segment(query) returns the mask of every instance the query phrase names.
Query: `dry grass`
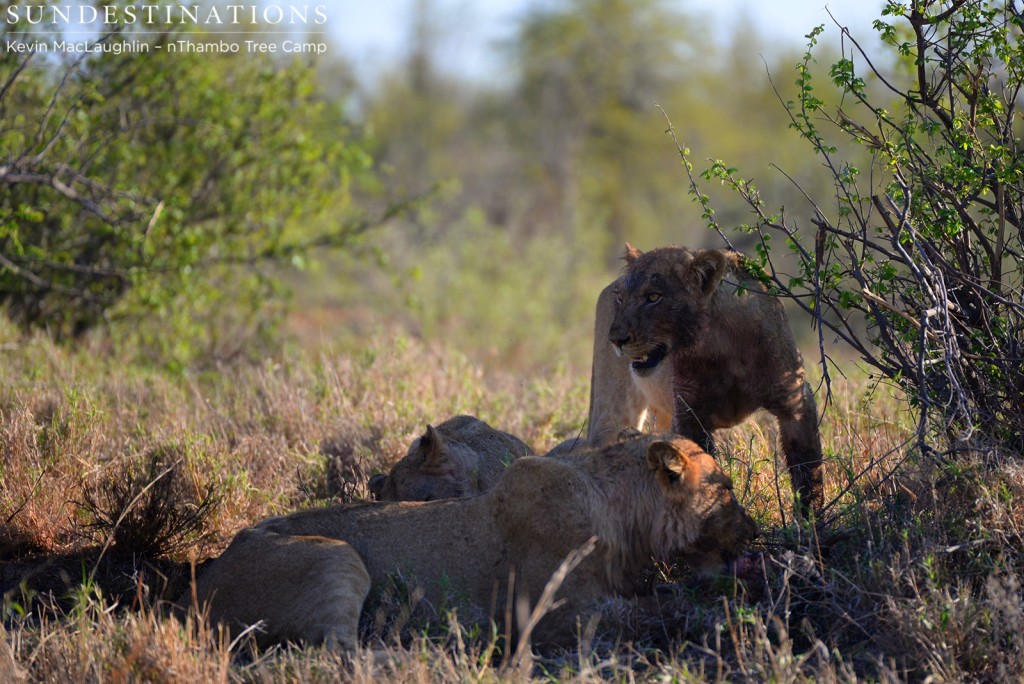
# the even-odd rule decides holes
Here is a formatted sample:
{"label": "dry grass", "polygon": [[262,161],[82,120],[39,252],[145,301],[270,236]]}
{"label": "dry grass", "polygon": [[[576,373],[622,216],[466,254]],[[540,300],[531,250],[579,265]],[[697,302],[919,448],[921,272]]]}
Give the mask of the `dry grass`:
{"label": "dry grass", "polygon": [[[902,402],[855,379],[839,381],[823,427],[830,505],[817,530],[793,524],[787,481],[775,475],[774,428],[768,420],[753,421],[722,440],[722,458],[742,499],[765,530],[763,582],[698,582],[679,569],[667,569],[655,596],[609,601],[598,630],[582,634],[578,650],[540,653],[513,666],[500,641],[466,633],[456,624],[426,626],[392,606],[385,633],[367,616],[363,647],[350,657],[315,648],[253,652],[246,643],[231,645],[208,628],[167,619],[159,603],[182,589],[194,562],[218,553],[237,530],[266,516],[331,500],[364,499],[366,477],[399,457],[427,422],[470,412],[544,450],[581,430],[587,406],[587,373],[560,371],[539,379],[484,372],[458,353],[403,339],[378,338],[354,352],[325,352],[313,359],[298,353],[258,366],[233,366],[192,378],[120,367],[115,355],[92,349],[68,352],[41,340],[4,339],[0,329],[0,562],[5,615],[0,677],[3,681],[289,681],[302,680],[501,681],[521,679],[707,681],[1000,680],[1024,670],[1024,609],[1020,608],[1024,518],[1016,504],[1024,493],[1024,471],[1016,455],[974,454],[954,462],[935,463],[906,448],[909,427]],[[121,517],[139,493],[140,479],[154,479],[154,454],[173,457],[176,484],[167,499],[170,521],[194,511],[210,491],[218,502],[160,548],[146,547],[144,540],[167,529],[136,531],[144,539],[102,547],[113,536],[109,517]],[[116,506],[95,505],[110,482],[130,479],[125,472],[140,475]]]}

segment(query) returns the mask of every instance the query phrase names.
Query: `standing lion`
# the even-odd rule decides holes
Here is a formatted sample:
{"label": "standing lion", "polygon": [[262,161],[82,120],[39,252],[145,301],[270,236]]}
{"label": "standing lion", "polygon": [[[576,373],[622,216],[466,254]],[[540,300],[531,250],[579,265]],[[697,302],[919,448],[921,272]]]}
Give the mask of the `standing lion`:
{"label": "standing lion", "polygon": [[642,429],[651,417],[659,431],[668,428],[712,450],[714,431],[734,426],[762,407],[775,416],[779,424],[780,440],[801,513],[822,504],[822,458],[815,401],[805,380],[804,367],[781,303],[742,268],[739,253],[721,250],[695,250],[672,246],[642,252],[626,244],[624,274],[602,292],[597,303],[588,441],[594,445],[609,443],[624,428]]}

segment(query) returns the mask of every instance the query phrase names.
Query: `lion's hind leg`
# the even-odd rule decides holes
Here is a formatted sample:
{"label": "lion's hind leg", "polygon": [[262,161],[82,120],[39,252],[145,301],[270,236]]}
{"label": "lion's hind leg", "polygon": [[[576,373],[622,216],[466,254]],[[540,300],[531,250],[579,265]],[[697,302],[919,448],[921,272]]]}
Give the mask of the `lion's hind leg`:
{"label": "lion's hind leg", "polygon": [[778,419],[781,446],[786,458],[786,466],[791,478],[794,493],[798,498],[798,510],[806,520],[812,508],[819,509],[823,503],[823,478],[822,465],[823,461],[817,416],[817,411],[812,391],[806,383],[802,383],[799,389],[799,400],[792,403],[795,405],[779,411],[772,411]]}
{"label": "lion's hind leg", "polygon": [[207,611],[212,624],[221,623],[235,635],[254,625],[257,642],[260,646],[289,641],[322,644],[350,649],[357,645],[359,615],[370,587],[370,579],[361,559],[354,549],[345,542],[324,537],[283,535],[258,528],[248,528],[237,534],[228,549],[201,574],[195,583],[174,605],[179,614],[192,606]]}

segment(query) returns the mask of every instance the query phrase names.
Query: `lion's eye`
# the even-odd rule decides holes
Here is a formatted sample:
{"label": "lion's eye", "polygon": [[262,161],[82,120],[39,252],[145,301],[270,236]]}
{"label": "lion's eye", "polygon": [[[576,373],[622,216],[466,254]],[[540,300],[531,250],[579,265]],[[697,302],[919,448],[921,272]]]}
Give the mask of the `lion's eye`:
{"label": "lion's eye", "polygon": [[658,293],[651,293],[647,295],[646,300],[649,303],[654,304],[658,302],[662,299],[662,295]]}

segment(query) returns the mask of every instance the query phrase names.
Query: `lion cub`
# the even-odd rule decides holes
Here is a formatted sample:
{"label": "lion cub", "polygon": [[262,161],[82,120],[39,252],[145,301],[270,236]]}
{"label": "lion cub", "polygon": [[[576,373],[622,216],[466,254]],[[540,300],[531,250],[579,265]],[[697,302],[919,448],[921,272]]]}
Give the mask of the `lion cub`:
{"label": "lion cub", "polygon": [[[734,497],[730,480],[712,458],[689,439],[643,436],[607,447],[553,458],[524,456],[509,466],[495,488],[476,497],[427,502],[379,503],[331,506],[265,520],[254,529],[257,534],[343,539],[353,546],[364,562],[372,582],[371,594],[380,594],[398,577],[407,583],[409,597],[421,589],[425,605],[437,610],[458,607],[463,624],[494,622],[504,626],[506,596],[513,599],[513,614],[536,603],[549,580],[569,554],[596,538],[596,547],[563,581],[555,597],[562,603],[539,622],[533,636],[540,642],[571,643],[575,639],[577,622],[595,616],[601,601],[617,594],[631,594],[641,587],[644,571],[653,560],[673,561],[680,557],[700,568],[718,566],[737,557],[756,534],[756,526]],[[282,556],[278,576],[291,579],[274,582],[271,592],[285,587],[296,599],[296,612],[317,607],[324,601],[323,579],[303,573],[299,560],[292,563]],[[261,582],[240,571],[233,581],[242,587]],[[253,593],[268,593],[256,585]]]}
{"label": "lion cub", "polygon": [[712,432],[739,424],[757,409],[765,409],[776,417],[786,464],[802,514],[822,504],[822,457],[815,401],[805,378],[803,363],[781,303],[763,285],[744,271],[739,253],[720,250],[694,250],[672,246],[642,252],[627,244],[623,275],[602,292],[597,303],[588,441],[595,445],[607,443],[623,428],[643,429],[648,410],[653,410],[657,428],[666,430],[670,419],[672,431],[694,440],[710,452],[713,448]]}
{"label": "lion cub", "polygon": [[411,445],[406,455],[394,465],[389,473],[372,475],[368,483],[368,488],[375,499],[383,501],[425,501],[472,496],[493,488],[508,465],[520,457],[534,454],[528,445],[512,435],[494,428],[473,416],[459,415],[434,427],[428,424],[423,435]]}

